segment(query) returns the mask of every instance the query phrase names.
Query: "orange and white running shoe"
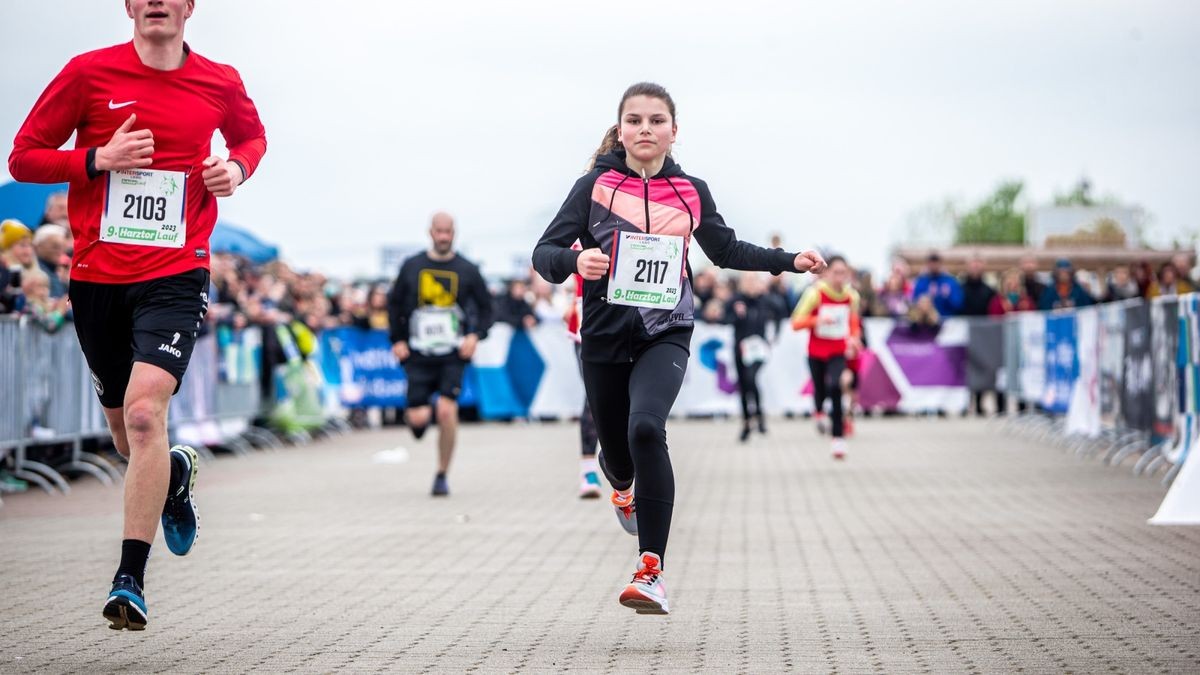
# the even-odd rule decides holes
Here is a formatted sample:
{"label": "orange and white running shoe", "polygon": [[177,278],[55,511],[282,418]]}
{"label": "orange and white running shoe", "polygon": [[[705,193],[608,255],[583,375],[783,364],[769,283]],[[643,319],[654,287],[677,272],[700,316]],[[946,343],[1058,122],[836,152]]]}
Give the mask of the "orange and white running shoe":
{"label": "orange and white running shoe", "polygon": [[635,609],[638,614],[667,615],[669,610],[660,557],[652,552],[643,552],[640,558],[637,571],[619,597],[619,601],[623,606]]}
{"label": "orange and white running shoe", "polygon": [[611,496],[611,501],[613,505],[619,521],[624,530],[628,533],[635,536],[638,534],[638,529],[636,515],[636,507],[632,490],[626,496],[614,490]]}
{"label": "orange and white running shoe", "polygon": [[821,435],[826,435],[829,431],[829,425],[827,415],[823,412],[819,411],[814,413],[813,417],[817,431]]}
{"label": "orange and white running shoe", "polygon": [[832,457],[836,460],[844,460],[846,456],[846,444],[843,438],[835,438],[832,442]]}

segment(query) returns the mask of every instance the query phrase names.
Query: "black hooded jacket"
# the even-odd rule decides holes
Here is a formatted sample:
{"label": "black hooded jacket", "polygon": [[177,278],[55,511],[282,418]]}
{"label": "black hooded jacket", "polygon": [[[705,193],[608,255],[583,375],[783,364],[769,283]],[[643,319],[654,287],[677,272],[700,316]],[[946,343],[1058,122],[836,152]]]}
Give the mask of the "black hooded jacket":
{"label": "black hooded jacket", "polygon": [[[684,241],[683,260],[693,238],[716,265],[732,269],[778,273],[794,270],[795,253],[763,248],[737,239],[735,231],[725,224],[704,181],[687,175],[669,156],[658,174],[643,180],[625,164],[625,151],[620,148],[597,159],[596,167],[578,180],[535,248],[531,259],[537,272],[551,283],[562,283],[576,271],[579,252],[569,248],[577,239],[585,249],[598,248],[611,258],[618,231],[681,236]],[[584,284],[582,331],[582,359],[593,362],[615,363],[632,361],[651,345],[667,340],[689,351],[695,306],[690,279],[691,273],[685,262],[676,306],[672,309],[652,309],[609,303],[608,298],[608,276]]]}

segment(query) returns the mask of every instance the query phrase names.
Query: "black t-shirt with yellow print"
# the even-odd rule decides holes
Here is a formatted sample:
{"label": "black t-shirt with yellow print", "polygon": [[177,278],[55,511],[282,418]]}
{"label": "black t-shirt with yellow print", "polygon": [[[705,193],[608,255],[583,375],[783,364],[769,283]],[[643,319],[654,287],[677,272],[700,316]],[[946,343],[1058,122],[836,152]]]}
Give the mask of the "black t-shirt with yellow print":
{"label": "black t-shirt with yellow print", "polygon": [[407,341],[413,351],[433,354],[449,350],[450,344],[468,333],[484,339],[493,322],[491,297],[478,266],[458,255],[446,261],[433,260],[425,251],[406,260],[401,266],[388,300],[391,342]]}

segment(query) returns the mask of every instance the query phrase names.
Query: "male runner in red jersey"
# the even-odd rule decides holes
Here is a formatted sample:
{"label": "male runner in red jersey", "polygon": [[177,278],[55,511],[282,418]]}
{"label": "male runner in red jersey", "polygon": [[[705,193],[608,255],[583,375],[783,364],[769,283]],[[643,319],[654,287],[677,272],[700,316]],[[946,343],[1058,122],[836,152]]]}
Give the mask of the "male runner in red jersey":
{"label": "male runner in red jersey", "polygon": [[[216,197],[229,197],[254,171],[266,150],[265,130],[236,70],[195,54],[184,41],[184,26],[194,9],[194,0],[125,0],[126,12],[134,23],[133,41],[76,56],[47,87],[15,138],[8,170],[17,181],[41,183],[69,182],[69,219],[75,240],[70,289],[77,333],[118,451],[129,460],[124,497],[124,536],[121,559],[103,614],[113,629],[144,630],[148,619],[143,591],[145,567],[160,516],[168,548],[184,556],[195,542],[198,520],[192,495],[197,468],[195,451],[181,445],[168,450],[167,409],[187,366],[207,305],[209,238],[217,217]],[[230,151],[228,160],[211,154],[212,135],[220,128]],[[75,132],[75,149],[59,150]]]}

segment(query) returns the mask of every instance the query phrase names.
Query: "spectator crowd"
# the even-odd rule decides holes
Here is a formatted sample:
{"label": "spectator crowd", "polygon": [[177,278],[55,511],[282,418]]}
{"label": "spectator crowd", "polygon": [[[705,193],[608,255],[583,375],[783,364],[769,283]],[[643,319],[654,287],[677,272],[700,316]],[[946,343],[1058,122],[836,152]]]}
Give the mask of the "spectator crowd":
{"label": "spectator crowd", "polygon": [[[929,254],[923,269],[915,273],[902,261],[895,262],[886,278],[877,284],[868,270],[852,268],[852,284],[861,297],[860,310],[864,317],[891,317],[916,330],[937,327],[944,318],[959,316],[996,316],[1011,312],[1086,306],[1094,303],[1185,294],[1197,288],[1190,255],[1181,252],[1155,269],[1147,262],[1119,265],[1100,274],[1076,269],[1068,259],[1059,259],[1051,270],[1039,270],[1035,258],[1025,258],[1017,268],[987,274],[983,257],[969,260],[961,277],[946,272],[939,254]],[[259,265],[241,256],[215,252],[211,257],[210,310],[205,328],[263,326],[262,394],[271,396],[271,369],[297,352],[304,357],[315,348],[317,332],[344,326],[386,330],[388,326],[387,297],[392,279],[382,278],[344,282],[313,271],[299,271],[280,259]],[[48,199],[41,222],[34,228],[12,219],[0,221],[0,315],[20,315],[47,332],[57,332],[72,319],[67,293],[73,242],[67,216],[67,195],[59,192]],[[812,283],[811,275],[736,274],[710,266],[693,271],[693,291],[699,318],[711,323],[734,323],[747,302],[760,305],[778,326],[783,326],[807,284]],[[514,278],[491,280],[496,320],[520,331],[548,322],[559,322],[575,308],[574,283],[555,288],[530,270]],[[774,237],[771,246],[781,246],[780,237]],[[0,481],[9,478],[0,466]]]}
{"label": "spectator crowd", "polygon": [[[1181,252],[1155,269],[1146,261],[1117,266],[1100,274],[1076,269],[1068,259],[1059,259],[1050,271],[1039,270],[1033,257],[1024,258],[1018,267],[987,275],[983,257],[969,259],[965,273],[957,277],[945,271],[940,255],[932,253],[919,273],[911,271],[906,263],[897,261],[881,284],[876,284],[869,270],[855,269],[853,284],[860,296],[863,316],[891,317],[916,327],[935,326],[947,317],[1001,315],[1012,311],[1045,310],[1121,300],[1185,294],[1196,289],[1190,255]],[[258,266],[239,256],[215,253],[211,265],[211,321],[235,326],[288,326],[298,333],[313,333],[339,326],[386,329],[389,278],[345,283],[316,272],[299,271],[279,260]],[[67,291],[73,242],[67,219],[67,194],[58,192],[48,199],[42,221],[35,229],[11,219],[0,223],[0,314],[23,314],[48,331],[58,330],[71,317]],[[530,270],[525,276],[493,281],[497,320],[521,330],[568,314],[574,301],[573,289],[556,289]],[[693,285],[698,317],[713,323],[731,322],[739,288],[739,275],[708,266],[695,272]],[[780,318],[787,316],[809,279],[805,276],[769,277],[764,290]],[[776,235],[771,246],[782,244]]]}

